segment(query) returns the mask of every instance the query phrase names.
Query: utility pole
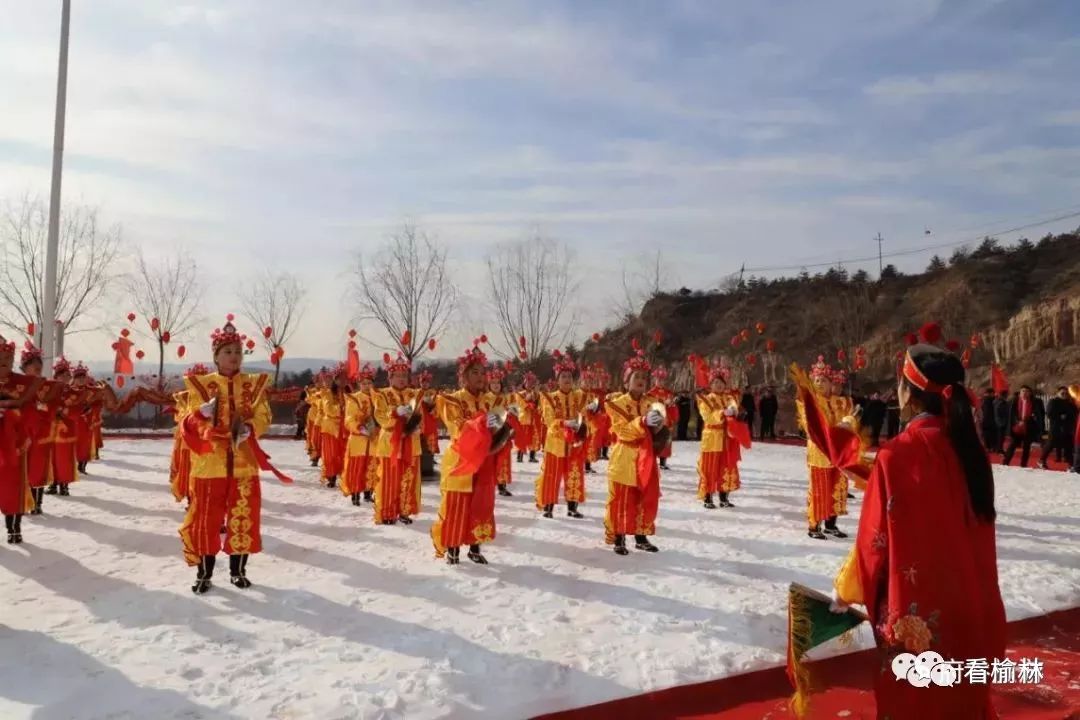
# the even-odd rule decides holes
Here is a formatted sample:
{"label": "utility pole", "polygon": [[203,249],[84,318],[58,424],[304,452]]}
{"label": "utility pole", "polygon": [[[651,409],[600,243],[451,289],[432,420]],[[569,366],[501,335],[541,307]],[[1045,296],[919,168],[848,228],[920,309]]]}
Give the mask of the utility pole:
{"label": "utility pole", "polygon": [[883,238],[879,232],[875,238],[878,244],[879,252],[879,280],[883,271]]}
{"label": "utility pole", "polygon": [[63,0],[54,134],[52,171],[44,287],[43,316],[39,320],[39,325],[42,329],[42,351],[46,364],[53,358],[56,346],[56,316],[57,290],[56,286],[61,190],[66,102],[69,27],[70,23],[70,0]]}

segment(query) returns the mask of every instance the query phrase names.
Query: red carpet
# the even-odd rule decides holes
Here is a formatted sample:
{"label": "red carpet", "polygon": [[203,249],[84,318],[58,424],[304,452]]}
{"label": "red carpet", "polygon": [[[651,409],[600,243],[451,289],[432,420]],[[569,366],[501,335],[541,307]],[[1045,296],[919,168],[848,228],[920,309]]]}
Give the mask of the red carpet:
{"label": "red carpet", "polygon": [[[543,716],[543,720],[786,720],[794,717],[786,705],[792,691],[782,667],[765,670],[695,685],[677,687],[602,704]],[[1002,718],[1017,718],[1035,720],[1080,720],[1080,607],[1008,624],[1010,640],[1007,654],[1013,660],[1037,658],[1044,663],[1044,679],[1040,685],[1001,686],[995,694],[995,706]],[[857,720],[874,719],[875,715],[871,673],[876,662],[874,651],[861,651],[818,662],[812,665],[815,679],[825,690],[815,695],[809,718],[813,720],[842,717]]]}

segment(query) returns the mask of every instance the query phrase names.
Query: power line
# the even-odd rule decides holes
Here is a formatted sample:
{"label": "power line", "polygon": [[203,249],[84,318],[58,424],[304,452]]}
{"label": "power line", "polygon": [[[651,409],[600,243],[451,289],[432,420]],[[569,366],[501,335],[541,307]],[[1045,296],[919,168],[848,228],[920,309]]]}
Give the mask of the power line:
{"label": "power line", "polygon": [[[972,237],[957,241],[929,245],[886,253],[880,253],[876,256],[870,256],[844,259],[839,262],[845,263],[861,263],[870,262],[874,259],[879,259],[899,257],[914,255],[926,252],[969,244],[985,237],[992,238],[1011,233],[1029,229],[1080,216],[1080,211],[1045,219],[1038,222],[1021,225],[1002,230],[996,233]],[[835,266],[837,261],[783,266],[768,266],[743,268],[743,272],[767,272],[786,271]]]}

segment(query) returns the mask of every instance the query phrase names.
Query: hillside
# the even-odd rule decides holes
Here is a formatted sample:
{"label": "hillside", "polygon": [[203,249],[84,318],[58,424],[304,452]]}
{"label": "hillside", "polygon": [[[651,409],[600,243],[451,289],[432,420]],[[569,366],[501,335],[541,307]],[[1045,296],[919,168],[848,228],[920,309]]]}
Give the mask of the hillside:
{"label": "hillside", "polygon": [[[706,293],[683,289],[678,293],[657,295],[647,302],[636,319],[587,344],[584,353],[588,361],[601,360],[613,367],[628,354],[633,337],[647,347],[651,356],[674,367],[678,383],[687,387],[690,381],[685,359],[690,352],[726,358],[739,374],[749,373],[749,382],[782,381],[788,362],[811,363],[819,353],[834,364],[840,347],[853,359],[856,346],[865,348],[867,364],[857,383],[862,387],[882,387],[895,381],[895,353],[904,347],[903,335],[932,320],[941,324],[946,338],[956,338],[967,348],[972,335],[978,335],[981,343],[971,356],[971,377],[975,386],[987,382],[991,360],[1001,363],[1013,383],[1041,383],[1047,386],[1080,379],[1080,235],[1073,232],[1006,249],[989,240],[973,252],[958,252],[947,262],[934,262],[935,269],[916,275],[887,274],[879,282],[833,269],[825,274],[767,281],[753,277],[731,291]],[[746,328],[751,339],[733,347],[732,338]],[[770,359],[764,345],[769,338],[776,342],[776,351]],[[755,331],[757,322],[766,326],[762,335]],[[753,366],[746,359],[750,353],[756,355]],[[662,341],[657,345],[653,338],[658,330]]]}

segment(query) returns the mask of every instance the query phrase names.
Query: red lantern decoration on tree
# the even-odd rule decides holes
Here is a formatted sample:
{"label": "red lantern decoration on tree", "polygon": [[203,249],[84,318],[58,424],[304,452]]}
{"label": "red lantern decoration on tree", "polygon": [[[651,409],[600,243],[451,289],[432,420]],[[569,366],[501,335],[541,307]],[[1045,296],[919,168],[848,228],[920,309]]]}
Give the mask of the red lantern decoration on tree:
{"label": "red lantern decoration on tree", "polygon": [[130,335],[130,331],[126,328],[125,328],[120,331],[120,333],[122,337],[126,338]]}
{"label": "red lantern decoration on tree", "polygon": [[27,334],[31,337],[35,335],[36,329],[36,324],[32,322],[27,325]]}
{"label": "red lantern decoration on tree", "polygon": [[384,364],[389,365],[391,358],[390,354],[388,352],[383,354],[383,360]]}
{"label": "red lantern decoration on tree", "polygon": [[601,338],[600,334],[594,332],[591,337],[592,341],[595,342],[599,342]]}
{"label": "red lantern decoration on tree", "polygon": [[739,345],[740,341],[740,335],[736,335],[732,337],[731,342],[732,347],[736,347]]}
{"label": "red lantern decoration on tree", "polygon": [[525,350],[521,350],[519,354],[519,358],[523,361],[527,360],[528,356],[527,352]]}
{"label": "red lantern decoration on tree", "polygon": [[769,339],[766,343],[766,350],[771,353],[776,351],[777,346],[777,342],[773,339]]}
{"label": "red lantern decoration on tree", "polygon": [[487,344],[488,342],[488,338],[486,334],[482,334],[479,339],[481,344]]}
{"label": "red lantern decoration on tree", "polygon": [[265,339],[270,339],[273,333],[272,327],[268,326],[263,329],[263,334]]}
{"label": "red lantern decoration on tree", "polygon": [[177,349],[177,355],[179,358],[183,358],[186,353],[186,348],[184,345],[180,345]]}
{"label": "red lantern decoration on tree", "polygon": [[428,347],[429,351],[433,351],[436,349],[437,343],[435,338],[431,338],[428,342]]}
{"label": "red lantern decoration on tree", "polygon": [[136,314],[132,312],[130,312],[127,316],[127,320],[130,322],[134,322],[136,318]]}
{"label": "red lantern decoration on tree", "polygon": [[246,348],[249,350],[253,350],[255,346],[255,341],[251,339],[248,339],[245,344]]}
{"label": "red lantern decoration on tree", "polygon": [[965,349],[961,356],[961,361],[962,365],[965,369],[970,366],[971,358],[971,348]]}
{"label": "red lantern decoration on tree", "polygon": [[945,349],[951,353],[955,353],[959,351],[961,346],[960,341],[953,339],[951,339],[945,343]]}
{"label": "red lantern decoration on tree", "polygon": [[912,346],[918,343],[918,338],[916,334],[911,332],[907,332],[904,336],[905,345]]}
{"label": "red lantern decoration on tree", "polygon": [[348,349],[353,350],[356,348],[356,343],[353,339],[348,342]]}
{"label": "red lantern decoration on tree", "polygon": [[746,355],[746,360],[749,366],[754,367],[757,362],[757,357],[754,353],[750,353]]}
{"label": "red lantern decoration on tree", "polygon": [[750,333],[749,329],[744,329],[740,332],[740,336],[743,341],[747,341],[750,337]]}
{"label": "red lantern decoration on tree", "polygon": [[358,332],[354,329],[350,329],[348,333],[349,337],[351,338],[355,338]]}
{"label": "red lantern decoration on tree", "polygon": [[275,366],[279,366],[281,358],[276,352],[270,355],[270,360],[271,364]]}
{"label": "red lantern decoration on tree", "polygon": [[160,326],[160,322],[158,318],[155,317],[151,319],[150,325],[152,330],[157,331]]}
{"label": "red lantern decoration on tree", "polygon": [[123,388],[124,384],[125,384],[125,380],[124,376],[121,375],[116,377],[116,384],[117,388]]}
{"label": "red lantern decoration on tree", "polygon": [[972,334],[969,341],[971,349],[976,349],[980,344],[980,338],[978,334]]}
{"label": "red lantern decoration on tree", "polygon": [[761,335],[766,331],[766,324],[760,321],[756,323],[755,328],[758,335]]}
{"label": "red lantern decoration on tree", "polygon": [[136,353],[136,358],[140,360],[142,360],[145,356],[145,355],[144,351],[140,350],[139,349]]}
{"label": "red lantern decoration on tree", "polygon": [[277,346],[276,351],[280,358],[284,358],[286,353],[284,346]]}
{"label": "red lantern decoration on tree", "polygon": [[633,337],[631,343],[632,348],[635,352],[640,351],[640,344],[637,338]]}
{"label": "red lantern decoration on tree", "polygon": [[169,331],[165,331],[161,337],[163,343],[168,344],[171,340],[171,334]]}
{"label": "red lantern decoration on tree", "polygon": [[523,350],[526,348],[527,342],[526,337],[523,335],[518,338],[520,348]]}
{"label": "red lantern decoration on tree", "polygon": [[846,362],[847,358],[847,352],[843,349],[839,349],[837,352],[837,361],[842,364]]}

